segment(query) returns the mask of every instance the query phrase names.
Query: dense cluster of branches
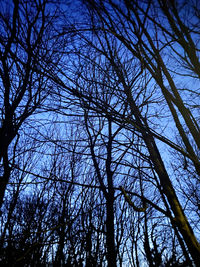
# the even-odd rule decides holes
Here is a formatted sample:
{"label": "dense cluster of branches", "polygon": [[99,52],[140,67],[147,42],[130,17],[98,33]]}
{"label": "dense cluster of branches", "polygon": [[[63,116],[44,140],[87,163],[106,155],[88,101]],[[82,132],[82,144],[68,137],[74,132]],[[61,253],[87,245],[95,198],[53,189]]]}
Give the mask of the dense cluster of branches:
{"label": "dense cluster of branches", "polygon": [[1,209],[0,230],[0,263],[6,266],[45,266],[49,263],[59,266],[198,266],[200,255],[200,126],[200,89],[199,85],[200,75],[199,43],[200,31],[200,10],[196,1],[132,0],[112,0],[78,1],[61,3],[45,0],[14,0],[0,2],[0,109],[1,123],[0,128],[0,205]]}

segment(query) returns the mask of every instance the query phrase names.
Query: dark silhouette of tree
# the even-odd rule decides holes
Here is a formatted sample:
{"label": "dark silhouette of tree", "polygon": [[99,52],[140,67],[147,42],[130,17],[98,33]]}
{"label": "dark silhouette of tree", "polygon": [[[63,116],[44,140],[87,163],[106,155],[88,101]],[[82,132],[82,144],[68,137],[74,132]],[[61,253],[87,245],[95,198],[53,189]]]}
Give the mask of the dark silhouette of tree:
{"label": "dark silhouette of tree", "polygon": [[0,196],[0,205],[2,205],[4,194],[10,175],[12,168],[10,165],[10,159],[13,155],[15,147],[20,137],[19,130],[31,115],[36,113],[50,93],[52,85],[46,74],[50,71],[53,72],[52,65],[57,63],[60,57],[57,53],[58,46],[58,35],[59,27],[56,28],[54,24],[57,19],[57,15],[56,6],[52,6],[50,2],[46,1],[17,1],[12,1],[1,2],[1,9],[0,22],[1,26],[0,41],[0,70],[1,98],[0,103],[1,107],[0,144],[1,177]]}
{"label": "dark silhouette of tree", "polygon": [[47,264],[55,266],[139,266],[144,262],[150,266],[198,266],[200,254],[199,237],[199,208],[200,204],[199,185],[200,166],[199,153],[200,144],[199,115],[199,27],[200,9],[194,1],[137,1],[91,0],[61,3],[52,1],[30,0],[0,2],[0,113],[1,118],[0,133],[0,204],[1,208],[0,227],[0,264],[4,266],[46,266]]}
{"label": "dark silhouette of tree", "polygon": [[[193,148],[193,142],[195,147],[199,147],[199,129],[197,120],[195,118],[195,110],[192,115],[191,110],[181,95],[181,90],[179,90],[177,81],[173,78],[171,70],[167,60],[170,56],[166,56],[169,48],[173,53],[175,50],[175,59],[179,62],[184,60],[184,64],[188,64],[188,69],[198,76],[197,65],[198,67],[198,45],[196,41],[198,34],[195,30],[198,23],[195,19],[191,24],[189,21],[189,16],[183,19],[183,14],[186,10],[181,4],[172,2],[164,4],[164,1],[158,1],[157,5],[151,2],[147,3],[142,1],[140,5],[138,1],[116,3],[113,1],[87,1],[89,4],[91,20],[91,30],[93,38],[89,39],[85,36],[85,41],[97,54],[102,54],[104,58],[110,62],[118,78],[118,82],[123,86],[124,105],[127,105],[129,109],[129,116],[126,120],[124,114],[118,113],[117,104],[113,110],[113,106],[107,107],[105,103],[99,95],[91,93],[90,98],[88,98],[90,108],[105,114],[106,113],[113,117],[116,121],[120,119],[121,123],[128,123],[140,133],[143,140],[148,151],[151,162],[159,181],[159,185],[164,197],[168,203],[170,211],[174,216],[170,215],[173,227],[176,227],[181,234],[194,261],[197,265],[199,256],[199,243],[185,214],[169,175],[155,140],[156,138],[173,148],[179,153],[190,160],[195,168],[197,175],[199,175],[199,160],[198,155]],[[160,90],[159,95],[165,100],[170,116],[174,119],[174,124],[183,143],[183,148],[153,130],[141,107],[137,103],[133,94],[133,86],[138,87],[138,79],[145,76],[154,80],[156,85]],[[131,61],[135,63],[135,70],[138,71],[130,76],[130,69],[125,68]],[[195,13],[198,8],[189,4],[190,11],[198,21],[198,18]],[[80,92],[80,98],[88,100],[83,88],[80,88],[76,95]],[[178,73],[179,77],[187,76],[189,79],[191,75],[186,73]],[[161,24],[160,17],[164,19],[165,25]],[[177,47],[181,47],[181,53],[177,52]],[[118,91],[115,96],[119,97]],[[89,64],[89,59],[85,59]],[[84,38],[83,33],[80,37]],[[195,94],[194,90],[190,93]],[[127,51],[126,57],[124,52]],[[189,87],[186,91],[190,91]],[[187,126],[187,130],[183,129]]]}

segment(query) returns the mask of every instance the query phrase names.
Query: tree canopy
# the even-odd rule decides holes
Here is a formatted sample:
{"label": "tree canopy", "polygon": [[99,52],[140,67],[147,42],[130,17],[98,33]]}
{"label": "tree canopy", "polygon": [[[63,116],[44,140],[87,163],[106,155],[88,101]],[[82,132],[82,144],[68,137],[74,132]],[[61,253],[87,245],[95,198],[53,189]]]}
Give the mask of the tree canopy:
{"label": "tree canopy", "polygon": [[132,0],[57,1],[41,0],[14,0],[12,1],[0,1],[0,118],[0,204],[1,208],[0,261],[5,266],[45,266],[51,264],[58,266],[198,266],[200,255],[200,190],[200,88],[199,84],[200,74],[199,44],[200,30],[200,11],[197,1]]}

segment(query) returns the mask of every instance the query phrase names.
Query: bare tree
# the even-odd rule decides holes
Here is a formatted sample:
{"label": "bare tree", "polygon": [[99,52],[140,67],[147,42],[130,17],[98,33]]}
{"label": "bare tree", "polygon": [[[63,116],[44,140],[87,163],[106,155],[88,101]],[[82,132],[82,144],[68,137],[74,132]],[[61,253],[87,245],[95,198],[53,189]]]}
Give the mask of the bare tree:
{"label": "bare tree", "polygon": [[[180,4],[171,3],[165,4],[164,1],[158,1],[157,5],[150,1],[150,3],[134,1],[130,2],[126,1],[117,4],[113,1],[98,1],[90,3],[91,27],[92,37],[88,41],[88,35],[85,39],[86,43],[97,53],[102,54],[111,64],[118,78],[118,82],[123,86],[124,105],[128,105],[129,111],[129,117],[127,118],[118,112],[117,108],[113,109],[113,105],[105,108],[105,103],[99,96],[98,101],[96,95],[91,93],[89,100],[90,102],[90,107],[102,113],[112,115],[117,120],[125,121],[133,126],[141,135],[149,154],[154,169],[159,180],[160,188],[166,199],[173,214],[171,218],[172,225],[176,225],[182,236],[194,261],[198,264],[199,252],[199,243],[185,214],[176,192],[154,138],[157,138],[190,160],[194,166],[197,174],[199,175],[199,156],[195,151],[195,147],[199,148],[199,129],[197,119],[195,119],[196,111],[192,114],[188,104],[183,98],[188,95],[181,95],[177,81],[173,76],[173,71],[170,67],[167,61],[170,57],[170,52],[175,54],[175,59],[179,62],[184,60],[184,64],[188,64],[188,69],[194,73],[197,73],[198,59],[197,55],[198,51],[198,44],[195,40],[198,35],[198,31],[194,31],[198,23],[197,7],[189,4],[190,10],[187,17],[182,16],[186,13],[186,8]],[[160,89],[159,95],[164,98],[168,108],[168,113],[174,119],[174,124],[183,142],[183,147],[179,146],[174,142],[154,131],[150,126],[153,122],[149,123],[144,113],[145,109],[138,105],[133,94],[132,88],[138,86],[138,79],[145,76],[149,77],[155,81],[155,85]],[[128,72],[123,63],[134,61],[135,59],[137,72],[130,81],[130,67]],[[186,76],[191,78],[191,74],[178,73],[176,77],[182,77]],[[194,22],[190,23],[188,18],[191,14],[195,15]],[[80,97],[87,99],[84,94],[84,89],[80,88]],[[178,53],[176,48],[181,46],[183,52]],[[160,17],[164,18],[165,25],[163,26],[160,21]],[[127,51],[128,56],[123,58],[123,51]],[[101,102],[103,107],[99,107]],[[189,92],[190,88],[185,90]],[[195,75],[193,79],[197,79]]]}
{"label": "bare tree", "polygon": [[38,1],[34,0],[29,2],[16,0],[12,2],[1,2],[0,25],[1,23],[0,46],[0,70],[1,98],[0,103],[1,107],[0,144],[1,175],[0,204],[1,205],[3,200],[5,189],[10,177],[11,167],[9,164],[9,158],[12,157],[11,153],[13,153],[11,147],[18,142],[19,136],[18,132],[20,128],[30,115],[34,114],[50,93],[51,83],[45,75],[48,71],[52,70],[52,64],[58,62],[60,57],[57,53],[58,49],[58,35],[59,27],[54,27],[57,16],[57,8],[47,1]]}
{"label": "bare tree", "polygon": [[[6,199],[9,208],[2,207],[1,233],[4,263],[8,263],[8,254],[15,249],[14,259],[24,263],[52,261],[56,265],[64,264],[81,266],[84,261],[87,266],[103,266],[107,260],[108,266],[123,266],[123,261],[127,260],[130,266],[140,266],[141,259],[145,259],[150,266],[179,264],[198,265],[200,252],[198,237],[199,209],[199,196],[198,192],[200,168],[199,153],[199,89],[197,83],[199,79],[199,7],[192,1],[111,1],[83,1],[84,8],[79,17],[74,15],[70,28],[67,19],[63,20],[59,15],[56,3],[45,1],[19,1],[15,0],[8,9],[8,3],[1,2],[0,21],[0,78],[1,90],[0,97],[1,113],[0,140],[0,160],[1,176],[0,205]],[[27,150],[31,151],[29,160],[36,158],[41,160],[31,169],[20,162],[20,154],[28,158]],[[22,187],[34,189],[34,194],[30,195],[28,190],[22,191]],[[27,145],[24,136],[33,141],[33,146]],[[71,44],[66,52],[66,43],[69,36]],[[70,134],[66,135],[69,124],[72,130]],[[24,181],[25,174],[29,179]],[[6,186],[9,191],[5,194]],[[27,147],[23,151],[23,144]]]}

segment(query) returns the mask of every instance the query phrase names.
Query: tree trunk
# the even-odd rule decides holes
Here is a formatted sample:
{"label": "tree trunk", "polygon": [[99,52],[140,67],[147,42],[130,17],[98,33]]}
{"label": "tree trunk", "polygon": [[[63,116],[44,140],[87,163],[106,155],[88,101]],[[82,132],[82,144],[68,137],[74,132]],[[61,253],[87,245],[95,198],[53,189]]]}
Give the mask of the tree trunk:
{"label": "tree trunk", "polygon": [[149,151],[151,159],[154,165],[155,170],[158,175],[162,188],[163,191],[166,196],[169,203],[170,207],[174,214],[174,220],[184,240],[193,259],[196,265],[198,266],[200,257],[200,246],[188,221],[181,206],[177,197],[174,189],[167,172],[157,147],[153,138],[153,137],[143,132],[143,136]]}
{"label": "tree trunk", "polygon": [[113,196],[108,195],[106,202],[106,217],[107,215],[106,222],[106,237],[107,255],[108,267],[115,267],[117,266],[116,261],[116,253],[115,246],[114,227],[114,200]]}

